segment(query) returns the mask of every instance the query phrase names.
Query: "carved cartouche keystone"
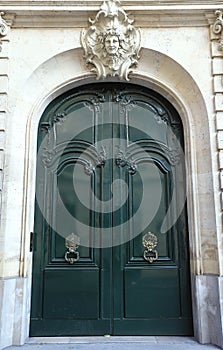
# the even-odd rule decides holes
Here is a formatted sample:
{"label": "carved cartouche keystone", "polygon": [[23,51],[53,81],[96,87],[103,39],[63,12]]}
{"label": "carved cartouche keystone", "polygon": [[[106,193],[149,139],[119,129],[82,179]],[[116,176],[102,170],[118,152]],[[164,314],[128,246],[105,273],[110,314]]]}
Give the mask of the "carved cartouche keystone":
{"label": "carved cartouche keystone", "polygon": [[86,63],[92,67],[91,71],[95,72],[97,75],[97,79],[104,79],[108,76],[117,76],[121,79],[129,80],[128,76],[131,71],[132,66],[138,63],[141,38],[140,30],[135,28],[133,25],[134,19],[129,19],[126,13],[122,8],[119,0],[105,0],[94,20],[89,19],[91,26],[87,29],[82,30],[81,35],[81,43],[85,53]]}

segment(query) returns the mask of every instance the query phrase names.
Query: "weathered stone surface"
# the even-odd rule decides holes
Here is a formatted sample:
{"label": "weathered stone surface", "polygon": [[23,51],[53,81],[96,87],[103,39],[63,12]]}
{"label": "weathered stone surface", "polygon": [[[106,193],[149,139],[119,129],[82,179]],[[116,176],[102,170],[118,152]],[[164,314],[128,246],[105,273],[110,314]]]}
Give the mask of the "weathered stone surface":
{"label": "weathered stone surface", "polygon": [[[223,89],[221,85],[221,77],[223,73],[223,58],[217,48],[218,35],[210,34],[208,25],[215,20],[215,11],[219,5],[219,1],[199,1],[191,3],[187,1],[169,1],[174,7],[167,7],[163,1],[138,1],[123,1],[125,11],[132,10],[136,27],[142,27],[142,48],[138,65],[129,76],[130,82],[149,87],[162,94],[173,104],[180,114],[184,130],[190,251],[191,261],[191,271],[194,276],[192,295],[194,307],[195,336],[202,342],[212,342],[221,346],[221,330],[220,323],[223,318],[222,281],[220,277],[223,273],[222,256],[222,232],[220,191],[223,187],[222,173],[218,170],[223,169]],[[71,88],[95,81],[95,76],[86,67],[80,43],[80,31],[87,25],[88,17],[96,14],[102,1],[68,1],[63,2],[66,8],[61,10],[56,1],[40,1],[38,10],[36,2],[20,1],[21,6],[17,6],[17,1],[1,2],[2,10],[11,9],[5,17],[13,21],[9,42],[4,38],[0,59],[0,131],[3,135],[1,151],[5,150],[5,155],[1,154],[0,163],[2,183],[2,202],[0,240],[0,271],[3,278],[0,287],[0,306],[1,337],[3,346],[23,343],[29,332],[29,320],[31,257],[29,250],[29,233],[33,230],[35,187],[37,130],[40,118],[47,105],[52,99]],[[117,81],[117,77],[113,77],[108,81]]]}

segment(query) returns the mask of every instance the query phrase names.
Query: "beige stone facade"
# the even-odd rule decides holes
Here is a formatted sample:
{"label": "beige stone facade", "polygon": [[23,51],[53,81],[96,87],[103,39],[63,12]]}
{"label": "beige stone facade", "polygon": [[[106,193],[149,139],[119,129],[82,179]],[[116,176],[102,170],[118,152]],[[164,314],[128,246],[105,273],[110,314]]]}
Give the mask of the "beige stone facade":
{"label": "beige stone facade", "polygon": [[[161,0],[122,0],[125,11],[134,15],[136,27],[141,28],[142,38],[142,47],[138,66],[130,75],[130,82],[151,88],[166,97],[176,108],[183,122],[185,143],[187,193],[192,291],[194,330],[196,339],[202,343],[213,343],[223,348],[223,229],[222,224],[223,154],[223,51],[218,51],[219,34],[213,34],[213,25],[216,19],[216,10],[223,10],[222,1],[214,0],[169,1]],[[0,260],[0,349],[12,344],[21,345],[29,336],[29,318],[31,293],[32,255],[29,251],[30,233],[33,229],[35,188],[36,152],[38,122],[45,108],[53,98],[74,87],[95,81],[95,76],[86,66],[83,56],[83,50],[80,46],[80,31],[88,25],[88,18],[95,15],[101,4],[100,0],[78,1],[74,0],[54,1],[2,0],[0,10],[5,12],[3,17],[10,28],[9,33],[2,38],[0,57],[0,189],[1,201]],[[117,81],[117,76],[106,80]]]}

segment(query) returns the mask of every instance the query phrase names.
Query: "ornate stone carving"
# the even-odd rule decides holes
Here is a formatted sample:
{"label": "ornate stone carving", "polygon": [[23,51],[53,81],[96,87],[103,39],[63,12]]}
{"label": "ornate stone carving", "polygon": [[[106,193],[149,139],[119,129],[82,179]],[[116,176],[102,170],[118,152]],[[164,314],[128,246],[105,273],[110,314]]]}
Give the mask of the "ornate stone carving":
{"label": "ornate stone carving", "polygon": [[138,64],[141,39],[140,29],[136,29],[133,25],[134,20],[130,19],[122,7],[119,0],[105,0],[94,20],[89,19],[91,26],[87,29],[82,30],[81,35],[81,43],[85,53],[85,57],[87,64],[93,67],[91,70],[97,74],[97,80],[104,79],[108,76],[117,76],[121,79],[129,80],[128,76],[131,71],[131,67]]}
{"label": "ornate stone carving", "polygon": [[214,34],[220,34],[221,36],[219,40],[218,50],[221,51],[223,51],[223,20],[223,12],[219,10],[218,9],[215,13],[217,17],[217,18],[213,26],[213,30]]}
{"label": "ornate stone carving", "polygon": [[0,12],[0,53],[2,49],[2,43],[1,38],[5,37],[8,33],[9,31],[9,27],[6,22],[2,17],[4,14],[4,12]]}
{"label": "ornate stone carving", "polygon": [[9,31],[9,28],[6,22],[2,17],[4,14],[4,12],[0,12],[0,37],[3,37],[7,35]]}

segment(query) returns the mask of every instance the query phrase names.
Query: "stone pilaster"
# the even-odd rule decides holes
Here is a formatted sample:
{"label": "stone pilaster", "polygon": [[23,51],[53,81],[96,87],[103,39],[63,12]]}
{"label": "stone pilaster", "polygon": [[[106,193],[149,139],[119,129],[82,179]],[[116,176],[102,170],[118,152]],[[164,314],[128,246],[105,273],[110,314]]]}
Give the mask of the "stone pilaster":
{"label": "stone pilaster", "polygon": [[213,78],[214,101],[214,105],[216,116],[216,126],[218,146],[219,156],[220,185],[222,193],[221,204],[222,202],[222,210],[223,208],[223,45],[222,47],[223,39],[223,23],[222,16],[223,12],[219,11],[216,11],[216,15],[217,17],[215,23],[211,27],[210,33],[211,43],[212,72]]}
{"label": "stone pilaster", "polygon": [[3,174],[4,160],[5,138],[5,126],[7,110],[8,83],[8,56],[9,40],[7,36],[8,32],[9,32],[9,28],[6,22],[2,17],[5,14],[2,12],[0,12],[0,214],[1,212],[1,204],[3,185]]}
{"label": "stone pilaster", "polygon": [[[214,104],[216,126],[219,167],[219,180],[221,196],[221,206],[223,211],[223,12],[219,10],[215,12],[216,18],[215,22],[210,28],[211,49],[212,69],[213,82]],[[216,290],[218,294],[216,300],[218,299],[219,314],[220,318],[219,317],[218,323],[221,325],[216,333],[216,325],[211,334],[215,334],[214,339],[211,339],[213,343],[223,348],[223,336],[222,332],[223,326],[223,315],[222,292],[222,272],[220,268],[220,276],[212,277],[212,279],[214,278],[218,281]],[[221,253],[222,241],[222,237],[219,237],[219,260],[223,259],[222,258]],[[220,265],[222,262],[220,260]],[[213,326],[215,323],[213,321]],[[208,304],[211,305],[211,302]]]}

